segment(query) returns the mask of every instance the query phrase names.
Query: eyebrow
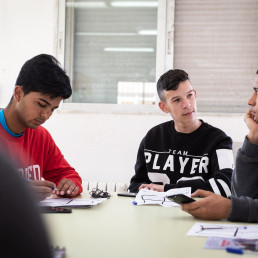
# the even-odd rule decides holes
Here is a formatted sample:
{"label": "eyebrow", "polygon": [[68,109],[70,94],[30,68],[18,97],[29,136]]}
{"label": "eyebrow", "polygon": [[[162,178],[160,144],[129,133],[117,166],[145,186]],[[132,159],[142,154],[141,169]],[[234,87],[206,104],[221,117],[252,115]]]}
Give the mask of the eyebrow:
{"label": "eyebrow", "polygon": [[[178,98],[180,98],[180,96],[176,96],[172,98],[170,99],[172,100]],[[186,93],[188,94],[193,91],[193,89],[188,92]]]}
{"label": "eyebrow", "polygon": [[40,98],[38,99],[44,102],[48,105],[50,106],[50,103],[47,101],[43,99]]}
{"label": "eyebrow", "polygon": [[[39,98],[39,100],[43,101],[44,102],[49,106],[51,107],[51,104],[47,101],[44,99]],[[55,109],[56,109],[60,106],[55,106],[57,107],[52,107]]]}

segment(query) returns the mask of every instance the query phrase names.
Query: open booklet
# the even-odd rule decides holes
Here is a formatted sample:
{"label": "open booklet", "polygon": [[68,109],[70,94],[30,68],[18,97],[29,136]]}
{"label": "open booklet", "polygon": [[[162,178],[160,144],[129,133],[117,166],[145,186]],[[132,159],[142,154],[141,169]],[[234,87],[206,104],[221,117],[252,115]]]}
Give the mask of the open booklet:
{"label": "open booklet", "polygon": [[88,199],[84,199],[76,198],[75,199],[69,198],[46,198],[46,199],[39,202],[38,204],[39,206],[48,207],[58,207],[77,208],[87,208],[100,203],[105,200],[107,199],[105,198]]}
{"label": "open booklet", "polygon": [[145,189],[141,189],[136,196],[135,200],[133,202],[134,205],[160,205],[166,207],[180,206],[178,204],[168,199],[167,196],[178,194],[183,194],[189,197],[191,196],[191,187],[185,187],[183,188],[177,188],[169,190],[165,192],[159,192]]}

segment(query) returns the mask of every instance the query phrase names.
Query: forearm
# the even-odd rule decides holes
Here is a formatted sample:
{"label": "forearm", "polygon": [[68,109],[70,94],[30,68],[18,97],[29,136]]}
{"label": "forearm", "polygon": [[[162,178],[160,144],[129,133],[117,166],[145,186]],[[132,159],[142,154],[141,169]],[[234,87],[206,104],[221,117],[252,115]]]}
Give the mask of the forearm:
{"label": "forearm", "polygon": [[139,191],[139,187],[143,184],[147,184],[151,183],[150,178],[149,180],[148,173],[146,167],[146,162],[144,152],[144,139],[143,139],[140,145],[138,150],[136,163],[135,166],[135,174],[131,179],[129,188],[128,188],[130,192],[137,192]]}
{"label": "forearm", "polygon": [[205,183],[203,180],[197,179],[199,180],[184,180],[180,181],[175,184],[165,184],[164,189],[164,191],[168,191],[168,190],[176,188],[191,187],[191,191],[192,193],[199,189],[210,191],[212,192],[212,188],[211,188],[209,183]]}
{"label": "forearm", "polygon": [[222,196],[227,197],[231,195],[230,186],[230,182],[231,181],[226,178],[220,177],[222,178],[211,178],[207,181],[201,180],[202,179],[189,180],[185,180],[179,181],[175,184],[166,184],[164,188],[164,191],[175,188],[190,187],[191,187],[191,189],[192,193],[199,189],[205,190],[207,191],[214,192]]}
{"label": "forearm", "polygon": [[42,168],[43,174],[42,173],[43,178],[49,181],[54,182],[57,186],[63,178],[64,179],[65,179],[73,181],[73,182],[79,189],[78,194],[82,192],[82,180],[78,173],[77,173],[73,167],[71,167],[59,149],[51,138],[49,145],[48,151],[48,155],[46,159],[45,166]]}
{"label": "forearm", "polygon": [[137,169],[134,176],[131,179],[130,183],[129,188],[128,188],[130,192],[136,192],[136,194],[139,190],[139,187],[143,184],[148,184],[152,182],[148,179],[147,171],[143,169],[139,170]]}
{"label": "forearm", "polygon": [[236,197],[247,196],[253,198],[258,198],[258,190],[257,186],[258,172],[258,145],[253,144],[249,142],[247,138],[246,138],[241,149],[239,149],[237,154],[236,165],[232,178],[232,195]]}
{"label": "forearm", "polygon": [[141,183],[136,183],[132,182],[128,188],[130,192],[138,193],[137,192],[139,191],[139,187],[143,184]]}

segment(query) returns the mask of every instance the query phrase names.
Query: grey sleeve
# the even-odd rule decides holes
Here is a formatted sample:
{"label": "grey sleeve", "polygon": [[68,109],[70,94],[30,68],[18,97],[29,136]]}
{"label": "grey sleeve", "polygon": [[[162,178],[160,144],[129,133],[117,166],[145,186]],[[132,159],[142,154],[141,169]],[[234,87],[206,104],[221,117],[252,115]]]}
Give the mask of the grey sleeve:
{"label": "grey sleeve", "polygon": [[258,199],[254,199],[247,197],[235,198],[237,197],[233,197],[231,198],[232,202],[232,206],[230,216],[227,218],[231,221],[254,222],[258,222]]}
{"label": "grey sleeve", "polygon": [[232,184],[231,188],[232,194],[231,198],[232,202],[232,206],[229,218],[227,218],[231,221],[258,222],[258,145],[251,144],[246,137],[243,146],[238,151],[236,161],[236,166],[232,176]]}
{"label": "grey sleeve", "polygon": [[231,186],[232,196],[237,197],[246,196],[254,199],[258,197],[258,145],[251,144],[246,137],[243,146],[238,151],[236,159],[236,166],[232,176],[232,184]]}

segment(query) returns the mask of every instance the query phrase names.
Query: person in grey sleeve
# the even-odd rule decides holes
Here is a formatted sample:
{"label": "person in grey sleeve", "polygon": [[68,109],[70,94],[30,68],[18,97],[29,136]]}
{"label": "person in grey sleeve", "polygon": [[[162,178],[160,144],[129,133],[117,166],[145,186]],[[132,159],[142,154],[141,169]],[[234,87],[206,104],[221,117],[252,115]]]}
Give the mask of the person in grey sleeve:
{"label": "person in grey sleeve", "polygon": [[250,108],[247,112],[244,119],[249,131],[249,132],[245,139],[242,147],[238,151],[236,159],[236,166],[232,176],[232,184],[231,188],[232,194],[231,198],[226,198],[207,191],[199,190],[192,194],[193,197],[205,197],[194,202],[187,204],[182,204],[181,208],[195,217],[201,219],[214,220],[226,218],[231,221],[258,222],[258,71],[257,69],[254,85],[254,91],[248,102]]}

